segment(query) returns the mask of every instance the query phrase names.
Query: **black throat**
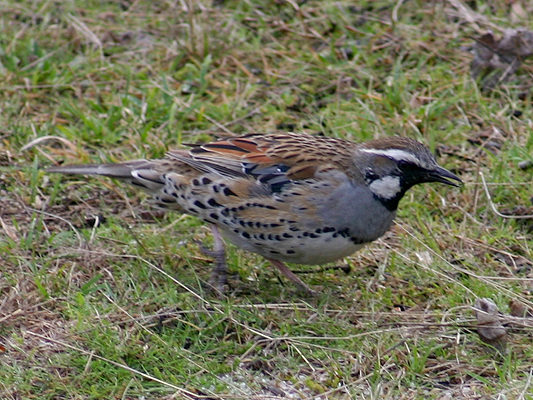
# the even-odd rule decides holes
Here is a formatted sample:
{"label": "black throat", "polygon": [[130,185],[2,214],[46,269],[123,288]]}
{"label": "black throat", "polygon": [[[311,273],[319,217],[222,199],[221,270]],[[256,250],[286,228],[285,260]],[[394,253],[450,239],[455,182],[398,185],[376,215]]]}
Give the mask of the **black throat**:
{"label": "black throat", "polygon": [[397,209],[400,201],[404,196],[407,191],[414,185],[406,185],[405,182],[401,182],[401,190],[394,197],[386,199],[378,196],[374,193],[374,198],[380,202],[388,211],[395,212]]}
{"label": "black throat", "polygon": [[404,193],[398,193],[395,197],[388,199],[381,198],[374,194],[374,198],[380,202],[387,210],[393,212],[397,210],[399,203],[401,199],[404,195]]}

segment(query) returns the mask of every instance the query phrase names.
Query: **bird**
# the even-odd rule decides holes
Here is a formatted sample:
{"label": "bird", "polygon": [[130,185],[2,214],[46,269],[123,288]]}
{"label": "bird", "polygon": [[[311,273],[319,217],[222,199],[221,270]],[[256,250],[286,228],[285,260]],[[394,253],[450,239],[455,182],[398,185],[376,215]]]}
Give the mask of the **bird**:
{"label": "bird", "polygon": [[358,143],[342,139],[298,133],[248,134],[223,138],[202,144],[190,144],[188,149],[169,150],[162,159],[143,159],[116,163],[52,166],[46,170],[51,173],[106,176],[126,182],[148,193],[153,204],[158,208],[192,215],[209,224],[213,235],[213,250],[209,252],[215,263],[209,283],[222,294],[227,284],[224,238],[243,250],[261,255],[299,288],[310,294],[317,294],[284,263],[318,265],[332,262],[348,256],[384,235],[393,224],[400,200],[411,187],[420,183],[435,182],[458,187],[463,182],[457,175],[438,165],[427,146],[409,137],[391,136]]}

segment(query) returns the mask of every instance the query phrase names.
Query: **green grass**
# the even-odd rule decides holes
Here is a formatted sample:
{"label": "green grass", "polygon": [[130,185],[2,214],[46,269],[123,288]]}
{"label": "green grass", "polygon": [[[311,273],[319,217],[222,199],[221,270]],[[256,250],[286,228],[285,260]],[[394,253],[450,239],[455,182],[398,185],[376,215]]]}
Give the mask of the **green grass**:
{"label": "green grass", "polygon": [[[502,214],[531,215],[532,169],[520,170],[517,164],[533,155],[530,62],[524,62],[515,78],[485,94],[469,76],[471,39],[492,28],[533,27],[531,21],[514,19],[508,2],[501,0],[466,2],[481,18],[474,24],[455,14],[454,2],[324,1],[102,1],[38,2],[4,1],[0,17],[0,399],[274,398],[383,399],[503,398],[532,399],[531,318],[509,317],[512,299],[531,305],[531,219],[505,219],[493,212],[479,173],[483,173],[495,206]],[[400,205],[397,225],[382,239],[346,260],[352,272],[318,267],[293,266],[322,295],[312,299],[303,296],[260,257],[228,246],[231,291],[221,300],[205,289],[213,261],[201,253],[196,242],[213,243],[207,228],[195,218],[151,210],[144,195],[105,179],[51,176],[42,170],[53,163],[109,162],[164,155],[167,149],[212,139],[219,135],[290,130],[360,141],[392,135],[411,136],[431,146],[441,164],[459,174],[466,184],[460,189],[426,185],[412,189]],[[477,297],[490,297],[504,314],[508,331],[507,355],[496,354],[477,337],[472,307]],[[533,12],[529,2],[520,2],[527,12]]]}

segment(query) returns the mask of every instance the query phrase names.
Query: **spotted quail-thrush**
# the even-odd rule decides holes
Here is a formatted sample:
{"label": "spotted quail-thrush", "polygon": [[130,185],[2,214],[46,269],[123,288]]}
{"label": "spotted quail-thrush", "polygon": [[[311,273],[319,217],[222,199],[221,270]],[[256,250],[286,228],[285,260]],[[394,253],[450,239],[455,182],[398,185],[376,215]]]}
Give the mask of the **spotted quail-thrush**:
{"label": "spotted quail-thrush", "polygon": [[291,133],[265,135],[255,134],[229,138],[194,146],[190,149],[169,151],[164,159],[138,160],[114,164],[60,166],[49,168],[48,172],[68,174],[101,175],[125,181],[149,193],[158,207],[193,215],[210,224],[215,241],[213,254],[217,262],[210,282],[221,291],[224,287],[226,276],[224,246],[219,233],[235,245],[245,250],[262,255],[284,275],[298,286],[309,293],[314,293],[306,284],[285,266],[284,262],[315,265],[331,262],[347,256],[380,237],[388,230],[394,220],[399,202],[409,188],[419,183],[439,182],[458,187],[454,181],[461,182],[457,176],[438,165],[426,146],[410,138],[390,137],[357,144],[344,140]]}

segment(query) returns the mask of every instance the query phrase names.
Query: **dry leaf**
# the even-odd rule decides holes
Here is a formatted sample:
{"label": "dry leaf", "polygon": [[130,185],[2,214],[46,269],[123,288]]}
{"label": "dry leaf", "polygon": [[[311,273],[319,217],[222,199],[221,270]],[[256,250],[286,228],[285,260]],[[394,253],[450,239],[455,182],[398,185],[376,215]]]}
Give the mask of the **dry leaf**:
{"label": "dry leaf", "polygon": [[493,89],[497,84],[508,80],[518,69],[523,59],[533,56],[533,32],[523,29],[507,29],[501,39],[497,40],[492,32],[489,32],[476,39],[474,50],[475,57],[471,64],[471,71],[473,78],[480,79],[482,90],[488,90]]}
{"label": "dry leaf", "polygon": [[511,6],[510,15],[511,23],[514,24],[520,23],[527,20],[528,16],[527,12],[519,1],[515,1]]}
{"label": "dry leaf", "polygon": [[478,323],[478,334],[481,340],[497,349],[502,354],[506,354],[507,334],[505,327],[500,323],[499,311],[496,305],[492,300],[485,298],[481,298],[476,300],[474,307],[477,321]]}
{"label": "dry leaf", "polygon": [[509,302],[510,312],[512,316],[523,318],[529,318],[533,317],[533,313],[531,309],[530,309],[523,303],[517,300],[514,299]]}
{"label": "dry leaf", "polygon": [[7,236],[13,241],[18,243],[19,239],[15,228],[6,224],[0,216],[0,225],[4,231]]}

